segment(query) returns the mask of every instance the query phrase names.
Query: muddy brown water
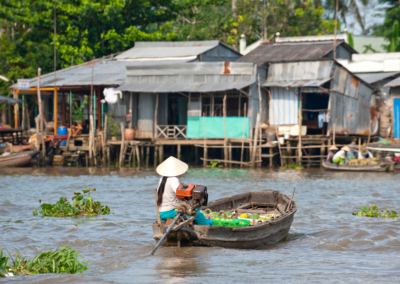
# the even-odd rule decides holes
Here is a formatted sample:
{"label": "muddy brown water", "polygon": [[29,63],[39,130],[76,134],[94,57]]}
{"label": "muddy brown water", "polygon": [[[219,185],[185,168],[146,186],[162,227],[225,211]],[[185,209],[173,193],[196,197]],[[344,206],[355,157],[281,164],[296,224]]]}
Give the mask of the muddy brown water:
{"label": "muddy brown water", "polygon": [[[400,209],[400,174],[380,173],[342,173],[307,170],[300,171],[231,169],[192,169],[179,180],[188,183],[200,183],[207,185],[211,200],[255,190],[278,190],[289,195],[296,186],[295,198],[299,208],[288,236],[280,242],[254,250],[242,250],[218,248],[160,248],[153,257],[147,256],[156,243],[152,237],[151,223],[156,219],[154,191],[159,179],[154,170],[141,171],[74,168],[57,168],[35,169],[1,169],[0,176],[0,246],[7,249],[13,254],[18,252],[26,257],[31,257],[43,250],[66,246],[77,249],[89,264],[89,270],[79,275],[52,274],[31,276],[20,276],[9,279],[0,278],[0,282],[21,283],[263,283],[313,283],[326,282],[341,283],[400,282],[400,221],[357,217],[351,215],[359,206],[376,204],[378,207]],[[110,207],[114,214],[92,218],[42,218],[32,215],[32,210],[38,208],[40,198],[46,198],[54,202],[61,196],[71,197],[74,191],[90,187],[98,188],[92,197]]]}

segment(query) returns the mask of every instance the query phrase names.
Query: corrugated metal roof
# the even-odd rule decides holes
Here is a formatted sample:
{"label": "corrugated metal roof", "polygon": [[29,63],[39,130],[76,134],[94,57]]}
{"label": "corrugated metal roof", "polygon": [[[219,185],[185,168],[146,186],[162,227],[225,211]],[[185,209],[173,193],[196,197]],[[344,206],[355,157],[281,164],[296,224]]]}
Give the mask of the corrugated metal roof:
{"label": "corrugated metal roof", "polygon": [[122,91],[137,92],[166,93],[175,92],[213,92],[234,89],[241,89],[252,84],[256,81],[256,66],[251,63],[221,62],[196,62],[192,63],[169,65],[160,65],[140,67],[138,66],[129,66],[125,84],[117,88]]}
{"label": "corrugated metal roof", "polygon": [[384,87],[396,87],[400,86],[400,78],[397,78],[384,85]]}
{"label": "corrugated metal roof", "polygon": [[216,40],[212,41],[200,41],[178,42],[135,42],[135,46],[127,51],[122,53],[115,58],[118,60],[123,59],[160,58],[177,58],[182,57],[197,56],[220,45],[222,45],[227,48],[230,49],[236,53],[233,49],[227,46]]}
{"label": "corrugated metal roof", "polygon": [[[54,72],[46,74],[41,76],[41,87],[57,87],[80,86],[90,86],[92,82],[91,73],[92,75],[92,67],[94,63],[93,80],[93,85],[116,86],[123,84],[126,78],[126,67],[130,65],[144,66],[149,65],[168,65],[178,63],[186,62],[186,60],[163,60],[150,62],[146,61],[131,62],[129,61],[118,61],[110,59],[97,59],[92,61],[57,71],[56,78],[56,86],[54,83]],[[32,78],[30,81],[30,87],[37,87],[37,78]]]}
{"label": "corrugated metal roof", "polygon": [[16,99],[4,96],[1,96],[0,94],[0,103],[4,103],[6,102],[14,104],[19,103],[21,103],[21,100],[20,99]]}
{"label": "corrugated metal roof", "polygon": [[[313,82],[325,80],[326,83],[331,77],[331,72],[333,64],[333,60],[320,60],[318,61],[298,61],[294,62],[272,63],[268,70],[268,74],[267,81],[262,85],[267,86],[279,86],[276,84],[292,84],[297,81],[303,81],[301,82],[311,81]],[[274,85],[269,85],[271,83]]]}
{"label": "corrugated metal roof", "polygon": [[368,83],[371,84],[375,83],[379,81],[387,79],[393,76],[400,76],[400,72],[377,72],[375,73],[355,73],[356,75]]}
{"label": "corrugated metal roof", "polygon": [[[328,55],[333,49],[333,41],[324,42],[320,42],[304,42],[282,43],[266,44],[262,44],[258,47],[249,53],[238,60],[238,62],[251,62],[255,63],[260,66],[262,66],[270,62],[290,61],[299,60],[317,60],[328,56]],[[349,47],[345,42],[338,42],[336,46],[341,45]],[[355,53],[357,51],[352,51]]]}
{"label": "corrugated metal roof", "polygon": [[288,88],[297,87],[311,87],[322,86],[322,85],[332,79],[330,78],[323,78],[325,79],[307,80],[300,80],[281,82],[268,82],[263,84],[263,86],[268,87],[290,87]]}

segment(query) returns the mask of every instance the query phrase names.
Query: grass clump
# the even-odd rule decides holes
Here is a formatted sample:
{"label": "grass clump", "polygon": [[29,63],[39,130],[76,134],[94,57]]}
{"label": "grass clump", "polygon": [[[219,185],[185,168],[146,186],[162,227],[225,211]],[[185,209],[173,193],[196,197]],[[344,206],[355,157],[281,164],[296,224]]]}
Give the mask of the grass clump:
{"label": "grass clump", "polygon": [[[37,255],[32,259],[25,259],[17,253],[13,259],[9,253],[9,257],[2,257],[3,252],[0,247],[0,277],[5,277],[5,274],[11,272],[15,275],[31,275],[49,273],[59,273],[78,274],[88,269],[85,262],[81,262],[77,259],[81,258],[77,251],[71,248],[62,247],[61,249],[57,249],[53,251],[43,252]],[[8,261],[11,257],[13,264],[9,264]]]}
{"label": "grass clump", "polygon": [[396,218],[400,217],[400,213],[397,212],[393,210],[386,209],[385,211],[381,210],[378,209],[377,206],[373,206],[370,208],[366,207],[368,206],[362,206],[364,207],[360,207],[361,211],[353,213],[353,215],[367,217],[387,218]]}
{"label": "grass clump", "polygon": [[304,169],[304,167],[300,165],[295,164],[294,162],[293,164],[289,164],[284,166],[281,166],[280,169],[285,169],[283,170],[292,169],[300,170]]}
{"label": "grass clump", "polygon": [[[87,216],[91,217],[93,216],[110,214],[110,210],[108,206],[102,206],[100,202],[93,200],[90,195],[90,191],[96,191],[95,187],[88,190],[86,189],[82,190],[83,195],[79,192],[75,191],[71,202],[68,202],[66,197],[62,197],[54,204],[43,203],[40,206],[42,210],[34,210],[32,214],[36,216],[40,214],[44,217],[48,216],[57,217],[72,217]],[[39,200],[40,203],[43,200]],[[88,194],[88,196],[84,195]]]}

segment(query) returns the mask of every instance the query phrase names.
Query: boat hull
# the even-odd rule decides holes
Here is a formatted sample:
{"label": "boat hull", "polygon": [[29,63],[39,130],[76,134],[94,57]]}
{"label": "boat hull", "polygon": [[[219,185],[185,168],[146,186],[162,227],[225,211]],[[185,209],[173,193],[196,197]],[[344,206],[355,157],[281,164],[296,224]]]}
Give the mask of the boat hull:
{"label": "boat hull", "polygon": [[336,171],[348,171],[355,172],[353,171],[370,172],[385,172],[389,170],[390,166],[389,164],[375,165],[367,165],[355,166],[337,165],[324,161],[322,164],[323,168],[327,170]]}
{"label": "boat hull", "polygon": [[0,157],[0,167],[21,167],[28,166],[30,163],[33,157],[34,157],[40,152],[38,151],[29,151],[25,152],[21,152],[15,155],[11,155],[3,157]]}
{"label": "boat hull", "polygon": [[[247,249],[254,249],[272,243],[277,242],[284,238],[288,233],[292,224],[297,207],[296,203],[292,201],[291,209],[283,213],[279,217],[264,223],[258,225],[239,228],[195,225],[183,228],[176,232],[172,232],[168,235],[166,241],[161,245],[166,246],[178,246],[178,239],[181,246],[215,246],[228,248]],[[252,203],[251,199],[267,203],[273,203],[270,197],[271,192],[250,192],[211,202],[207,208],[211,208],[215,211],[224,210],[234,210],[239,200],[242,204],[246,204],[245,200],[251,198],[246,201]],[[153,225],[154,240],[158,241],[166,231],[168,226],[163,221],[161,227],[156,221]],[[289,197],[279,193],[278,201],[284,208],[289,201]],[[260,198],[264,195],[265,198]]]}

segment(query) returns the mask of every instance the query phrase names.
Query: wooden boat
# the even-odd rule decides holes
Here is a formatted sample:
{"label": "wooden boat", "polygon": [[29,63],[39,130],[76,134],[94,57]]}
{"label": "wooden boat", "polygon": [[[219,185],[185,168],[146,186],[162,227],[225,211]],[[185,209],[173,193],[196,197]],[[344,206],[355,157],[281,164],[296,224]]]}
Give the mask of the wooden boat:
{"label": "wooden boat", "polygon": [[391,165],[386,163],[387,164],[369,165],[357,165],[351,166],[343,165],[339,165],[323,161],[322,165],[324,169],[328,170],[339,171],[354,171],[375,172],[384,172],[388,171]]}
{"label": "wooden boat", "polygon": [[2,157],[0,155],[0,167],[23,167],[29,165],[32,159],[33,158],[40,152],[38,151],[24,151],[16,154],[14,154]]}
{"label": "wooden boat", "polygon": [[[286,210],[290,201],[289,197],[277,191],[261,191],[257,192],[250,192],[216,200],[211,202],[206,206],[201,208],[201,210],[210,209],[214,212],[227,211],[231,211],[235,210],[239,213],[249,212],[250,213],[257,213],[280,214],[279,216],[261,224],[253,225],[245,227],[227,227],[200,225],[191,225],[182,228],[176,232],[172,231],[167,237],[162,245],[165,246],[217,246],[229,248],[238,248],[253,249],[271,243],[279,241],[287,235],[292,224],[294,215],[297,210],[297,205],[293,200],[290,207],[291,208]],[[160,239],[169,226],[163,220],[161,226],[157,222],[153,223],[153,236],[156,241]]]}

